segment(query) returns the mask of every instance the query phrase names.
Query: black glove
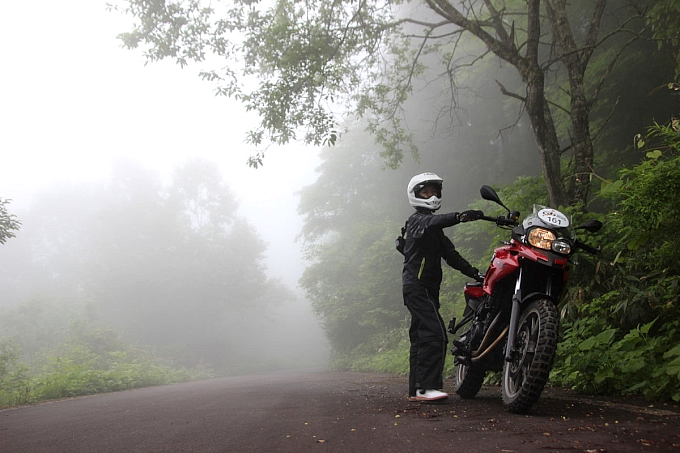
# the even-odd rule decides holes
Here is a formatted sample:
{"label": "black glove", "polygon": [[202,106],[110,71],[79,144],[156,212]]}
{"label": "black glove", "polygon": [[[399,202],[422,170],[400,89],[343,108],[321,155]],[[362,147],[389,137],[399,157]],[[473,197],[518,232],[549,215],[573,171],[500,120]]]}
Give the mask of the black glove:
{"label": "black glove", "polygon": [[479,273],[474,277],[473,277],[477,282],[482,283],[484,282],[484,275],[485,274]]}
{"label": "black glove", "polygon": [[467,210],[459,214],[459,218],[460,222],[465,222],[477,220],[484,216],[483,212],[479,210]]}

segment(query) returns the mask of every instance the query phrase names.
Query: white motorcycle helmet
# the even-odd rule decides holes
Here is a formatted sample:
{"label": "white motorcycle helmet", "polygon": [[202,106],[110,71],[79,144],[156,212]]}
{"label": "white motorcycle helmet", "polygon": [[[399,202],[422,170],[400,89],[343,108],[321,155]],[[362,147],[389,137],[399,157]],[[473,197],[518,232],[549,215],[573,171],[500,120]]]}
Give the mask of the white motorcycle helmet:
{"label": "white motorcycle helmet", "polygon": [[[415,208],[421,207],[434,211],[440,208],[441,206],[442,187],[443,179],[433,173],[427,172],[414,176],[409,183],[407,189],[408,198],[411,205]],[[433,186],[436,188],[437,194],[427,199],[420,198],[418,194],[424,186]]]}

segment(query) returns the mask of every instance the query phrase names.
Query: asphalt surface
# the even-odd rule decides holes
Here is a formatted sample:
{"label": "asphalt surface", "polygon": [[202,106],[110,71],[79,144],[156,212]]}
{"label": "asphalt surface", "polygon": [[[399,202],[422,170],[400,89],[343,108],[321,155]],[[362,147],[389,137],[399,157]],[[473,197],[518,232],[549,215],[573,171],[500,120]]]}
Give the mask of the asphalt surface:
{"label": "asphalt surface", "polygon": [[561,390],[547,389],[530,415],[514,415],[503,410],[499,387],[484,387],[475,400],[462,400],[455,396],[441,404],[409,403],[406,398],[406,378],[391,375],[315,371],[225,378],[63,400],[0,411],[0,452],[344,452],[435,452],[454,451],[477,452],[680,452],[680,408],[676,405],[651,404],[631,399],[591,399]]}

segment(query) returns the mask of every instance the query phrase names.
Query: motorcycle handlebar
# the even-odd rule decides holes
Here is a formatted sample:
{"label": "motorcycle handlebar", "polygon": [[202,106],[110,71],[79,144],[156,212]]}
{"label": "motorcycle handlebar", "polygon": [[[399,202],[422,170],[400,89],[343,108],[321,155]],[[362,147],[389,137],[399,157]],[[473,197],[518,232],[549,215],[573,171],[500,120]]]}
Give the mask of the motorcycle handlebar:
{"label": "motorcycle handlebar", "polygon": [[[501,226],[516,226],[520,223],[516,220],[512,219],[502,216],[494,217],[482,215],[479,219],[496,223],[496,225]],[[575,247],[593,255],[597,256],[601,256],[601,249],[592,247],[584,243],[577,239],[575,243]]]}
{"label": "motorcycle handlebar", "polygon": [[501,216],[495,217],[487,216],[483,216],[479,218],[482,220],[493,222],[500,226],[515,226],[519,223],[515,220],[509,219],[505,217]]}

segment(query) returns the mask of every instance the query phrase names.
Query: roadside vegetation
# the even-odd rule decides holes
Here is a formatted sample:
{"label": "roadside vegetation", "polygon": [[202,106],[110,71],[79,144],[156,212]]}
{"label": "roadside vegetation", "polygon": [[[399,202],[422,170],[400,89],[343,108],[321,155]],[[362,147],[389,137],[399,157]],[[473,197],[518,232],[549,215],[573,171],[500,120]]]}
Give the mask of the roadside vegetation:
{"label": "roadside vegetation", "polygon": [[126,343],[110,329],[89,329],[82,325],[73,326],[72,333],[52,348],[35,357],[31,367],[20,360],[21,349],[19,343],[10,339],[0,340],[0,408],[56,399],[132,389],[215,377],[214,370],[197,366],[189,369],[163,360],[150,351],[134,347]]}
{"label": "roadside vegetation", "polygon": [[322,333],[292,290],[278,280],[268,278],[264,262],[266,245],[248,222],[236,214],[237,202],[214,162],[193,159],[178,167],[171,181],[164,185],[157,174],[132,161],[120,161],[110,181],[55,185],[35,195],[32,205],[14,214],[11,203],[0,199],[0,243],[7,239],[0,250],[0,389],[0,407],[46,400],[268,370],[320,366],[325,357]]}

